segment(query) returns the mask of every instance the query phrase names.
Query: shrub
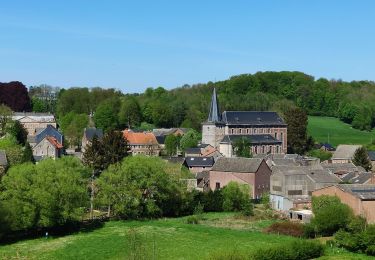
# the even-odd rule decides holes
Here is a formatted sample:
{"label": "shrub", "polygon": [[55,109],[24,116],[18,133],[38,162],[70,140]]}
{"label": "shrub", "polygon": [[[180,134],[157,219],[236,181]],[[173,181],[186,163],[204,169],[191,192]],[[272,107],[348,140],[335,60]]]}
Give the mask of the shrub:
{"label": "shrub", "polygon": [[299,241],[294,241],[285,245],[281,245],[265,248],[261,248],[257,250],[251,254],[251,259],[258,260],[277,260],[281,259],[300,260],[305,260],[310,259],[317,258],[323,255],[324,251],[324,247],[318,242],[314,241],[302,240],[297,240]]}
{"label": "shrub", "polygon": [[200,218],[198,216],[194,215],[190,216],[189,215],[186,219],[186,223],[189,224],[199,224]]}
{"label": "shrub", "polygon": [[375,245],[372,245],[368,247],[365,252],[367,255],[375,256]]}
{"label": "shrub", "polygon": [[241,184],[241,185],[235,182],[230,182],[225,186],[223,190],[223,207],[224,211],[241,211],[250,203],[249,196],[250,191],[249,190],[249,186],[245,184]]}
{"label": "shrub", "polygon": [[242,254],[235,250],[224,250],[226,251],[222,251],[216,252],[210,255],[207,259],[212,260],[245,260],[250,258],[243,254]]}
{"label": "shrub", "polygon": [[359,251],[365,249],[364,244],[363,246],[362,239],[360,233],[356,233],[354,234],[347,232],[343,230],[339,230],[339,231],[335,233],[334,237],[337,246],[342,247],[348,250],[353,251]]}
{"label": "shrub", "polygon": [[299,223],[286,221],[284,222],[277,222],[272,224],[272,225],[265,229],[265,232],[268,233],[273,233],[287,235],[297,237],[302,237],[304,233],[304,225]]}
{"label": "shrub", "polygon": [[245,216],[253,216],[254,214],[253,208],[253,204],[249,201],[251,200],[247,200],[244,204],[242,210],[242,214]]}

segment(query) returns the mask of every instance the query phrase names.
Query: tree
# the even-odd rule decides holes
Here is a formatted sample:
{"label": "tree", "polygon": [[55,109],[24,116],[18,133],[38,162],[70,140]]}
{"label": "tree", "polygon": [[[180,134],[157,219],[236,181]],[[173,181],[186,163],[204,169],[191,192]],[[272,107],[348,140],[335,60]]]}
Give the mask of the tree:
{"label": "tree", "polygon": [[121,161],[127,156],[128,156],[128,152],[129,150],[126,138],[125,139],[121,131],[111,131],[109,132],[103,136],[102,142],[104,154],[104,168],[108,168],[107,167],[112,164],[115,164]]}
{"label": "tree", "polygon": [[0,105],[0,137],[5,135],[6,131],[7,122],[8,123],[11,121],[12,111],[10,108],[5,105],[1,104]]}
{"label": "tree", "polygon": [[300,108],[290,108],[284,113],[284,118],[288,126],[288,130],[287,135],[289,153],[294,153],[303,154],[309,150],[309,146],[311,142],[307,136],[307,130],[308,118],[306,112]]}
{"label": "tree", "polygon": [[81,220],[84,208],[87,204],[88,199],[86,185],[87,171],[77,158],[69,157],[65,157],[56,160],[48,159],[42,161],[36,165],[28,163],[9,168],[7,175],[2,178],[2,192],[0,195],[0,202],[9,214],[10,224],[11,231],[35,228],[47,228],[64,224],[69,222]]}
{"label": "tree", "polygon": [[97,136],[94,136],[91,141],[87,146],[84,153],[83,154],[83,163],[95,172],[99,172],[103,170],[104,168],[104,160],[105,160],[104,156],[104,152],[102,143],[100,141]]}
{"label": "tree", "polygon": [[11,126],[9,130],[10,134],[14,136],[19,144],[23,146],[25,145],[27,141],[27,137],[28,133],[27,131],[19,121],[15,121],[12,126]]}
{"label": "tree", "polygon": [[250,189],[249,185],[245,184],[238,184],[237,182],[233,182],[231,181],[224,187],[222,191],[223,197],[223,207],[224,211],[238,211],[247,210],[250,202]]}
{"label": "tree", "polygon": [[115,130],[118,126],[118,111],[120,106],[118,98],[113,100],[106,100],[101,103],[97,108],[95,112],[93,117],[96,127],[99,128],[103,129],[105,131],[111,130]]}
{"label": "tree", "polygon": [[5,150],[8,161],[9,162],[9,166],[12,166],[23,163],[23,151],[22,146],[18,144],[16,138],[10,135],[0,139],[0,148],[1,150]]}
{"label": "tree", "polygon": [[30,97],[29,99],[27,88],[22,83],[17,81],[12,81],[14,82],[4,83],[0,83],[0,104],[3,104],[7,106],[12,110],[18,112],[26,112],[31,110]]}
{"label": "tree", "polygon": [[195,147],[197,146],[200,139],[200,136],[198,132],[194,130],[190,130],[185,134],[183,135],[180,141],[180,146],[183,151],[184,151],[188,148]]}
{"label": "tree", "polygon": [[356,150],[354,155],[353,162],[356,166],[361,166],[367,171],[369,171],[371,169],[372,165],[370,160],[369,159],[367,151],[365,147],[363,146],[362,146]]}
{"label": "tree", "polygon": [[30,162],[35,163],[35,160],[33,156],[33,153],[31,145],[27,142],[26,142],[23,153],[22,162]]}
{"label": "tree", "polygon": [[119,124],[124,127],[133,128],[139,126],[142,120],[142,115],[140,107],[136,99],[135,98],[130,96],[130,97],[123,98],[121,101],[121,105],[118,117],[119,117]]}
{"label": "tree", "polygon": [[111,214],[120,218],[133,218],[148,217],[173,216],[179,211],[175,208],[179,206],[179,199],[181,195],[181,187],[178,180],[174,174],[168,174],[165,169],[169,168],[168,163],[156,157],[135,156],[127,158],[119,164],[110,166],[97,180],[98,192],[97,200],[99,204],[108,206],[111,210]]}
{"label": "tree", "polygon": [[165,148],[167,152],[168,155],[171,156],[176,155],[177,153],[178,148],[179,144],[179,138],[176,136],[172,134],[167,136],[166,135],[165,142]]}
{"label": "tree", "polygon": [[233,148],[236,156],[239,157],[251,158],[252,157],[251,148],[251,143],[247,137],[243,137],[236,139],[234,143],[233,144]]}
{"label": "tree", "polygon": [[69,113],[62,117],[60,121],[60,125],[62,130],[66,137],[69,142],[70,145],[74,145],[79,147],[81,143],[81,139],[83,134],[84,128],[88,126],[89,121],[88,116],[85,114],[77,114],[73,112],[69,112]]}

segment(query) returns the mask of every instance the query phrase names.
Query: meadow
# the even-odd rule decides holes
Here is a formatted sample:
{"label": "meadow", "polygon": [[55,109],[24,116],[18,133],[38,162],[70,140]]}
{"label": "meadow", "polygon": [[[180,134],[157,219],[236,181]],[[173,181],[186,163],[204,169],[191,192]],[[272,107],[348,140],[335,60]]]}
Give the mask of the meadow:
{"label": "meadow", "polygon": [[335,146],[339,144],[359,144],[366,145],[372,143],[373,140],[375,140],[375,132],[373,129],[371,132],[358,130],[351,127],[352,126],[341,121],[337,118],[329,117],[309,116],[308,123],[308,133],[313,137],[316,142],[327,142]]}
{"label": "meadow", "polygon": [[[199,224],[186,224],[186,218],[165,219],[142,221],[109,221],[101,228],[88,232],[83,232],[56,238],[41,238],[22,241],[12,244],[0,246],[0,258],[5,259],[210,259],[210,255],[222,251],[233,250],[243,253],[262,247],[278,244],[282,244],[297,239],[292,237],[261,233],[263,229],[271,224],[274,220],[255,220],[239,217],[233,213],[205,213],[203,221]],[[326,248],[326,255],[320,259],[372,259],[364,255],[353,254],[337,248]],[[139,253],[138,258],[133,252]]]}

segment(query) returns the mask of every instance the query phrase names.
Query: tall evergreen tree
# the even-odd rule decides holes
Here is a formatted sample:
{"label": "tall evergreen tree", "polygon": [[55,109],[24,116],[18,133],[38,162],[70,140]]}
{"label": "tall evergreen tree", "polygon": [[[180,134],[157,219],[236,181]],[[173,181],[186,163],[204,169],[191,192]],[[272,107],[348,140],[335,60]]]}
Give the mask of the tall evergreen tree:
{"label": "tall evergreen tree", "polygon": [[25,147],[23,152],[23,156],[22,161],[25,162],[30,162],[35,163],[35,160],[33,156],[33,153],[31,145],[27,142],[26,141]]}
{"label": "tall evergreen tree", "polygon": [[25,145],[27,141],[27,137],[28,133],[27,131],[19,121],[14,121],[13,125],[10,127],[9,132],[16,138],[17,142],[23,146]]}
{"label": "tall evergreen tree", "polygon": [[356,166],[361,166],[368,171],[369,170],[372,168],[371,161],[370,162],[366,148],[362,146],[363,147],[358,148],[355,153],[354,155],[353,162]]}

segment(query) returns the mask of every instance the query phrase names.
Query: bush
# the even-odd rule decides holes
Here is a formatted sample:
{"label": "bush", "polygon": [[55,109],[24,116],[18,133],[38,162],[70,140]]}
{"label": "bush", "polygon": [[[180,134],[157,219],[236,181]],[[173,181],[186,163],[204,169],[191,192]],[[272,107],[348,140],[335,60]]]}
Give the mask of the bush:
{"label": "bush", "polygon": [[223,194],[223,207],[224,211],[240,211],[244,210],[245,207],[248,207],[248,204],[251,203],[249,197],[250,192],[249,187],[249,186],[245,184],[241,184],[241,185],[235,182],[229,182],[224,188],[222,192]]}
{"label": "bush", "polygon": [[298,260],[306,260],[310,259],[317,258],[323,255],[324,251],[324,247],[318,242],[314,241],[302,240],[298,240],[284,245],[280,245],[266,248],[261,248],[257,250],[251,255],[251,259],[258,260],[277,260],[281,259]]}
{"label": "bush", "polygon": [[375,245],[372,245],[368,247],[365,252],[367,255],[375,256]]}
{"label": "bush", "polygon": [[339,230],[339,231],[335,233],[334,237],[337,246],[342,247],[350,251],[354,251],[355,252],[360,251],[365,249],[364,244],[363,246],[361,235],[358,233],[353,234],[345,231],[343,230]]}
{"label": "bush", "polygon": [[265,229],[266,234],[267,233],[271,233],[287,235],[297,237],[302,237],[304,233],[304,225],[299,223],[286,221],[287,222],[277,222],[272,224],[272,225]]}
{"label": "bush", "polygon": [[199,224],[200,220],[200,218],[198,216],[194,215],[190,216],[189,215],[186,219],[186,223],[189,224]]}
{"label": "bush", "polygon": [[224,250],[226,251],[222,251],[216,252],[210,255],[207,259],[212,260],[245,260],[250,258],[243,254],[242,254],[235,250]]}

